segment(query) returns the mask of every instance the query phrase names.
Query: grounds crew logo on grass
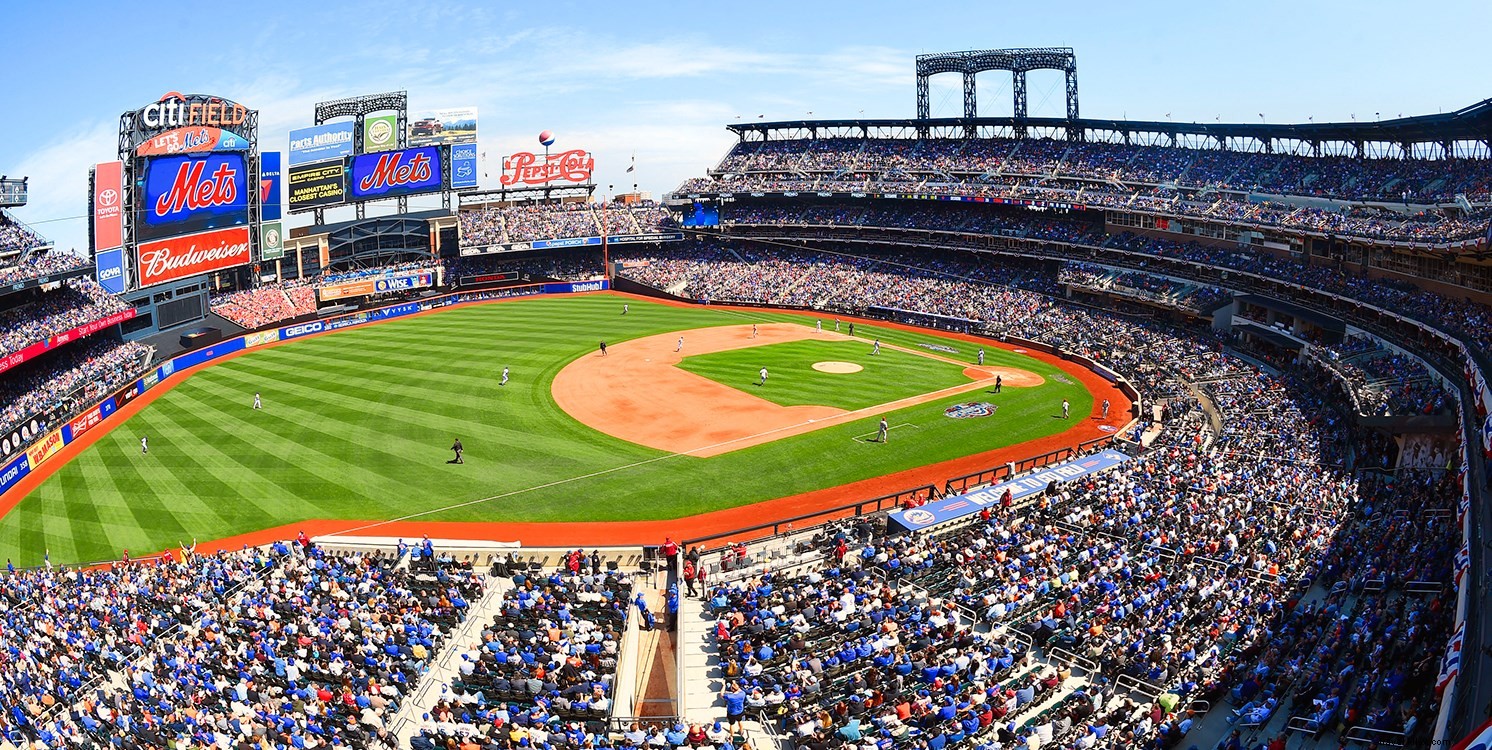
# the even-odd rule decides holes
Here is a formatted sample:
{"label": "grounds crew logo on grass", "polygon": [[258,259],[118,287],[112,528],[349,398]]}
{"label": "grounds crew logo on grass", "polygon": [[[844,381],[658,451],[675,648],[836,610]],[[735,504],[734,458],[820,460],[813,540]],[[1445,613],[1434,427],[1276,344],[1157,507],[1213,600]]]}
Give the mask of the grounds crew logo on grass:
{"label": "grounds crew logo on grass", "polygon": [[947,407],[944,411],[945,416],[954,419],[967,419],[987,417],[993,415],[998,407],[994,404],[987,402],[968,402]]}
{"label": "grounds crew logo on grass", "polygon": [[938,344],[918,343],[917,346],[925,348],[934,351],[956,354],[958,350],[950,346],[942,345]]}

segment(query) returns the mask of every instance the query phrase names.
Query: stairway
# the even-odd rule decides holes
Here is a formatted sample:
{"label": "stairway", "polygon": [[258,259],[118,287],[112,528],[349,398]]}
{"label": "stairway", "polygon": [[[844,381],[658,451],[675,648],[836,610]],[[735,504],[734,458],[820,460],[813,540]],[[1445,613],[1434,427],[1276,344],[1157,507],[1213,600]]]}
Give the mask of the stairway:
{"label": "stairway", "polygon": [[444,690],[458,674],[459,659],[457,655],[479,639],[481,630],[492,622],[494,617],[500,610],[503,592],[512,586],[511,580],[486,576],[486,593],[470,609],[466,621],[450,634],[438,653],[432,657],[415,693],[406,699],[388,725],[397,738],[400,748],[408,747],[410,738],[418,733],[422,717],[439,701]]}

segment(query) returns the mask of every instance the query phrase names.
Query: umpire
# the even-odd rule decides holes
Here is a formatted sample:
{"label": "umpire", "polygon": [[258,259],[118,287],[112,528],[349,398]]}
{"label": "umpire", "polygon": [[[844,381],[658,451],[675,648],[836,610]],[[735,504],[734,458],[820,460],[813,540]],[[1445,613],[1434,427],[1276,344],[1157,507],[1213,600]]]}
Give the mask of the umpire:
{"label": "umpire", "polygon": [[463,459],[464,448],[459,438],[455,438],[451,449],[454,453],[455,456],[452,463],[459,464],[464,464],[464,457]]}

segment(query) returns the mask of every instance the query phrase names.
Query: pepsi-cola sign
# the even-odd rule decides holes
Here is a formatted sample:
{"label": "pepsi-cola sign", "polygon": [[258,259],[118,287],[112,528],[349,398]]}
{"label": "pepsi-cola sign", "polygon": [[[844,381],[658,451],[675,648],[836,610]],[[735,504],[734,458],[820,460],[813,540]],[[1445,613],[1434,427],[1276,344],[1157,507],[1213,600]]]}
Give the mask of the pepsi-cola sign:
{"label": "pepsi-cola sign", "polygon": [[203,156],[166,156],[147,161],[137,232],[141,238],[151,238],[224,228],[246,224],[249,195],[247,189],[245,157],[238,153],[217,153]]}
{"label": "pepsi-cola sign", "polygon": [[520,185],[542,185],[553,182],[586,183],[590,182],[594,168],[594,160],[590,154],[580,149],[575,149],[556,154],[542,156],[525,152],[516,153],[503,159],[503,172],[499,183],[505,187]]}
{"label": "pepsi-cola sign", "polygon": [[434,146],[359,155],[352,160],[350,191],[354,200],[366,200],[442,190],[442,166],[440,149]]}

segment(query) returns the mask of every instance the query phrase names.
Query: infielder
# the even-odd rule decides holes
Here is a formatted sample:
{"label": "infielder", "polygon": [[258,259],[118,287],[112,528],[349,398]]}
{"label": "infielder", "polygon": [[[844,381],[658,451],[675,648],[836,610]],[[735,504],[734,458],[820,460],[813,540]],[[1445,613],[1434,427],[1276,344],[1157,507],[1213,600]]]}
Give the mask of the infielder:
{"label": "infielder", "polygon": [[1110,403],[1108,399],[1104,399],[1101,405],[1101,412],[1102,418],[1106,419],[1108,415],[1110,407]]}
{"label": "infielder", "polygon": [[681,351],[684,344],[684,338],[681,336],[679,336],[676,348],[676,353]]}
{"label": "infielder", "polygon": [[767,367],[762,367],[759,372],[759,382],[756,384],[759,386],[763,386],[767,380],[769,375]]}
{"label": "infielder", "polygon": [[840,322],[838,318],[835,318],[834,324],[836,333],[840,333]]}
{"label": "infielder", "polygon": [[262,403],[260,393],[256,392],[254,395],[252,407],[253,409],[258,410],[262,409]]}
{"label": "infielder", "polygon": [[979,365],[984,365],[985,359],[985,352],[982,347],[978,350],[977,359]]}
{"label": "infielder", "polygon": [[141,443],[142,455],[148,454],[148,437],[143,435],[142,436],[140,441]]}
{"label": "infielder", "polygon": [[1062,414],[1062,419],[1068,419],[1069,415],[1070,405],[1068,400],[1064,398],[1061,404]]}
{"label": "infielder", "polygon": [[878,355],[881,347],[880,343],[878,339],[875,339],[873,346],[873,350],[870,355]]}
{"label": "infielder", "polygon": [[816,327],[816,333],[822,333],[822,324],[821,319],[816,319],[815,325]]}
{"label": "infielder", "polygon": [[756,338],[758,334],[757,324],[752,324],[752,331],[751,338]]}
{"label": "infielder", "polygon": [[503,369],[501,376],[500,386],[505,386],[509,379],[509,367],[505,366]]}
{"label": "infielder", "polygon": [[883,444],[887,442],[889,431],[888,423],[884,416],[879,420],[877,441]]}

